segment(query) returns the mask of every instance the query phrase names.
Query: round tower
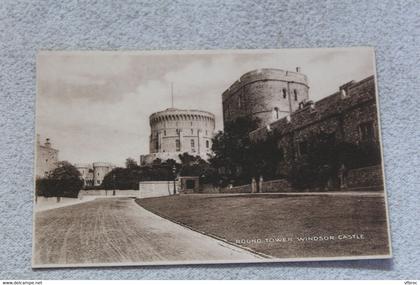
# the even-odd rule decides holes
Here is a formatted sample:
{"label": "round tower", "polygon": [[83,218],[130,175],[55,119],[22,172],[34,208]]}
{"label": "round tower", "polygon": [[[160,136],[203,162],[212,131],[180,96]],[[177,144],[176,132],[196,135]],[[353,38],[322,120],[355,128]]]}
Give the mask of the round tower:
{"label": "round tower", "polygon": [[300,69],[296,67],[296,72],[277,69],[261,69],[248,72],[244,74],[224,92],[222,96],[223,106],[223,113],[224,123],[236,120],[238,117],[245,116],[252,118],[259,119],[260,123],[260,127],[289,115],[299,108],[299,103],[309,99],[308,93],[309,89],[306,75],[300,73]]}
{"label": "round tower", "polygon": [[215,116],[209,112],[198,110],[186,110],[170,108],[163,111],[153,113],[149,118],[151,130],[149,149],[149,154],[141,156],[141,164],[148,164],[157,158],[163,160],[172,159],[179,161],[179,155],[185,152],[195,156],[200,156],[204,159],[208,158],[208,154],[211,150],[212,139],[215,128]]}
{"label": "round tower", "polygon": [[97,162],[93,163],[93,184],[94,186],[98,186],[101,185],[104,178],[106,174],[108,174],[114,167],[112,164],[104,162]]}

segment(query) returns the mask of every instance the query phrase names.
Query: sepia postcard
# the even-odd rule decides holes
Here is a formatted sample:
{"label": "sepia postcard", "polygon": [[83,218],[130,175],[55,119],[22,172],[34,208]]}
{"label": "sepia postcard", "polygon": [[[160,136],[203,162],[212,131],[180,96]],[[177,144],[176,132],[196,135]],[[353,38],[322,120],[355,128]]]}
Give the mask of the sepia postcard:
{"label": "sepia postcard", "polygon": [[257,50],[171,51],[39,51],[37,58],[37,87],[34,185],[33,268],[64,267],[235,263],[359,259],[383,259],[392,257],[383,165],[374,48],[352,48]]}

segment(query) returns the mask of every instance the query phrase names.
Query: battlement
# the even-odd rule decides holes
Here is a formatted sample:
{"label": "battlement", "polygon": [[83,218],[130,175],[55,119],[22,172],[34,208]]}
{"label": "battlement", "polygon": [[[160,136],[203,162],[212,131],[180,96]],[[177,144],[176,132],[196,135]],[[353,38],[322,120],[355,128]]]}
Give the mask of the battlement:
{"label": "battlement", "polygon": [[114,167],[114,165],[110,163],[104,162],[95,162],[92,164],[94,168],[103,167]]}
{"label": "battlement", "polygon": [[271,133],[282,136],[293,131],[296,131],[321,121],[347,112],[352,109],[364,104],[375,99],[375,85],[374,76],[370,76],[358,82],[352,81],[340,86],[340,91],[333,93],[333,94],[315,102],[308,101],[308,104],[301,104],[299,109],[293,112],[291,115],[259,128],[253,131],[249,134],[252,141],[258,141],[263,140]]}
{"label": "battlement", "polygon": [[226,100],[239,89],[248,84],[258,81],[265,81],[269,80],[278,81],[290,82],[302,84],[308,87],[307,76],[299,72],[294,72],[280,69],[268,68],[253,70],[242,75],[239,80],[235,81],[228,89],[223,92],[222,97],[223,102]]}
{"label": "battlement", "polygon": [[84,169],[88,169],[92,168],[92,164],[86,163],[78,163],[74,164],[75,167],[79,169],[84,168]]}
{"label": "battlement", "polygon": [[168,108],[168,109],[151,114],[149,118],[150,124],[151,125],[158,122],[164,121],[177,120],[175,121],[185,120],[189,121],[193,120],[210,121],[214,123],[215,119],[215,115],[209,112],[205,111],[192,109],[190,110],[177,109],[173,108]]}

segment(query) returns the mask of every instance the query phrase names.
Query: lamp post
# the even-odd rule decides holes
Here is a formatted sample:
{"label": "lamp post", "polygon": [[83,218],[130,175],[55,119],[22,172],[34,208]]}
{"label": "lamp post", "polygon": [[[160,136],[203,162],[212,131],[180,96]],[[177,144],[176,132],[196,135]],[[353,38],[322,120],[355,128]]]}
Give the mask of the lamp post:
{"label": "lamp post", "polygon": [[176,165],[173,165],[173,166],[172,170],[174,179],[173,183],[175,184],[173,184],[174,190],[174,196],[176,193]]}
{"label": "lamp post", "polygon": [[115,185],[115,173],[112,174],[113,188],[113,196],[115,196],[115,191],[116,193],[115,188],[116,188]]}

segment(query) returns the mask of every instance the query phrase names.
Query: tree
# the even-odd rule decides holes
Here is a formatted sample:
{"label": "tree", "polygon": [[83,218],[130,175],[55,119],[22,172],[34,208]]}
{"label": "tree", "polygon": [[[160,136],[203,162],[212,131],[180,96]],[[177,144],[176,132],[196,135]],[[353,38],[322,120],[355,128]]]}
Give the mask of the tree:
{"label": "tree", "polygon": [[82,189],[83,183],[82,179],[80,177],[80,173],[74,166],[67,162],[65,161],[59,163],[59,166],[53,170],[51,174],[47,177],[42,179],[38,179],[36,183],[37,190],[37,194],[40,194],[46,197],[66,197],[77,198],[80,190]]}
{"label": "tree", "polygon": [[300,189],[318,188],[323,189],[327,186],[328,182],[334,187],[338,187],[338,172],[342,165],[347,169],[359,168],[374,165],[380,163],[381,159],[379,145],[374,142],[366,142],[359,145],[341,141],[336,141],[334,135],[321,132],[323,133],[313,134],[307,137],[311,138],[307,142],[307,150],[306,154],[302,155],[293,161],[289,174],[289,179],[295,188]]}
{"label": "tree", "polygon": [[277,137],[275,133],[269,133],[266,138],[262,141],[256,142],[250,145],[249,155],[249,160],[252,161],[248,167],[248,173],[254,177],[263,176],[267,180],[279,178],[285,178],[279,171],[279,163],[284,160],[283,154],[283,150],[278,147]]}
{"label": "tree", "polygon": [[134,169],[134,168],[138,167],[138,165],[136,161],[132,158],[127,158],[125,163],[126,167],[126,168],[130,169]]}
{"label": "tree", "polygon": [[118,189],[123,190],[134,189],[138,189],[138,184],[140,180],[140,176],[141,172],[139,167],[133,168],[124,168],[118,167],[113,169],[113,170],[106,174],[101,184],[102,188],[109,190]]}
{"label": "tree", "polygon": [[221,130],[213,139],[212,150],[214,154],[209,160],[212,167],[218,170],[220,181],[223,186],[231,183],[238,185],[250,183],[251,178],[262,173],[261,165],[266,165],[271,164],[261,161],[265,156],[266,152],[263,147],[259,147],[251,142],[249,137],[249,133],[258,127],[259,120],[246,117],[240,117],[234,121],[226,123],[223,133]]}
{"label": "tree", "polygon": [[160,159],[156,159],[151,165],[145,166],[139,166],[136,164],[134,165],[130,159],[127,159],[126,168],[115,168],[104,177],[101,187],[105,189],[112,189],[127,190],[131,189],[138,190],[140,180],[141,181],[166,181],[174,179],[173,168],[174,164],[177,170],[181,167],[173,160],[161,161]]}
{"label": "tree", "polygon": [[294,188],[299,189],[304,189],[315,188],[324,189],[328,182],[332,183],[333,186],[337,186],[337,172],[340,167],[342,162],[339,158],[342,154],[340,147],[341,143],[336,142],[334,134],[330,134],[322,132],[308,135],[308,139],[305,143],[306,150],[295,157],[291,164],[288,178]]}
{"label": "tree", "polygon": [[217,185],[219,178],[217,174],[217,170],[214,168],[206,161],[199,156],[193,156],[187,153],[184,153],[179,155],[181,162],[179,172],[181,176],[196,176],[200,178],[200,183]]}

